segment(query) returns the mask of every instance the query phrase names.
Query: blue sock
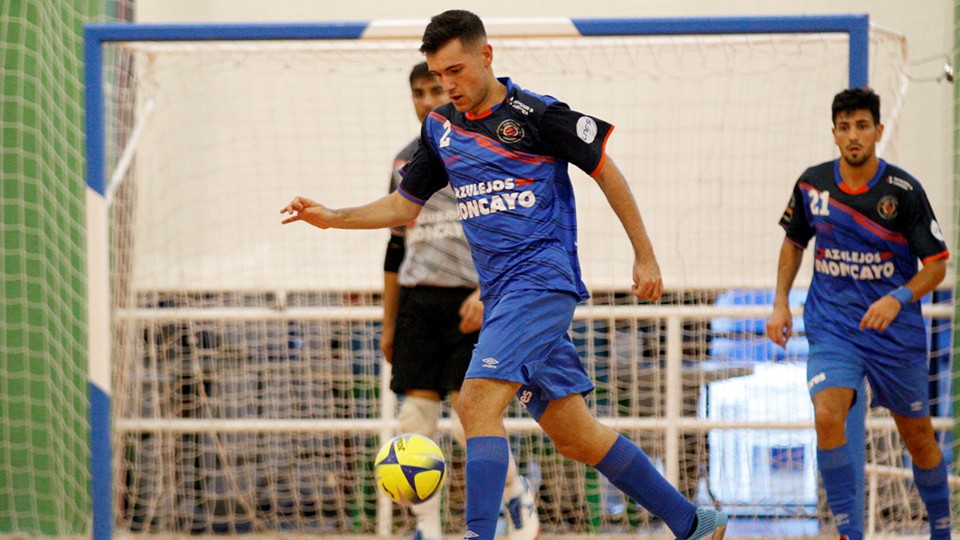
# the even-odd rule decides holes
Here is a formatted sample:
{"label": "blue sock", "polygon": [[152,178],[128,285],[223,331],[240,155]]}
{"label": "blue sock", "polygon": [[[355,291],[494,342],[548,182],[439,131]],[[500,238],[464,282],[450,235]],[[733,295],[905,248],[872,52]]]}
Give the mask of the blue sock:
{"label": "blue sock", "polygon": [[476,540],[494,540],[498,518],[505,483],[509,460],[509,446],[505,437],[486,436],[469,438],[467,442],[467,453],[465,469],[466,477],[466,523],[468,531],[476,534]]}
{"label": "blue sock", "polygon": [[864,534],[863,513],[856,508],[857,497],[856,490],[856,475],[850,450],[846,444],[830,450],[817,450],[818,465],[827,495],[828,504],[833,514],[836,527],[841,535],[845,535],[851,540],[862,540]]}
{"label": "blue sock", "polygon": [[656,469],[642,450],[638,446],[621,434],[605,457],[594,467],[614,485],[651,513],[661,519],[667,525],[677,538],[686,538],[692,529],[696,513],[696,507],[682,496]]}
{"label": "blue sock", "polygon": [[945,460],[941,460],[938,465],[930,469],[920,469],[913,463],[914,481],[928,514],[931,531],[931,540],[950,539],[951,530],[949,490]]}

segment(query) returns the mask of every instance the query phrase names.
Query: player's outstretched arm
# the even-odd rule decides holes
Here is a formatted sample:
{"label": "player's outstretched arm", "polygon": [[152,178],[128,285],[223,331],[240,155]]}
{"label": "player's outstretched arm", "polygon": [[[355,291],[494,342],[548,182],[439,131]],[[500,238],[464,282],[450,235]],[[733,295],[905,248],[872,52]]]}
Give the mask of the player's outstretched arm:
{"label": "player's outstretched arm", "polygon": [[630,240],[635,256],[632,292],[639,298],[651,301],[658,301],[663,292],[663,283],[660,269],[655,256],[652,244],[648,236],[636,202],[622,174],[610,157],[605,156],[601,167],[593,176],[624,228]]}
{"label": "player's outstretched arm", "polygon": [[782,246],[778,263],[777,284],[773,307],[773,311],[766,324],[766,333],[769,339],[784,348],[792,332],[792,317],[788,300],[790,291],[802,261],[803,250],[785,239]]}
{"label": "player's outstretched arm", "polygon": [[[860,321],[860,330],[869,329],[881,331],[885,331],[897,316],[903,305],[921,298],[936,288],[942,281],[946,274],[946,259],[936,259],[926,263],[921,270],[902,287],[880,298],[871,304]],[[903,293],[902,302],[900,296],[901,289]]]}
{"label": "player's outstretched arm", "polygon": [[281,210],[281,214],[290,214],[281,223],[286,224],[298,221],[303,221],[322,229],[332,228],[345,229],[369,229],[403,225],[411,222],[416,218],[422,207],[404,197],[395,191],[387,196],[362,206],[342,209],[330,209],[315,201],[298,195]]}

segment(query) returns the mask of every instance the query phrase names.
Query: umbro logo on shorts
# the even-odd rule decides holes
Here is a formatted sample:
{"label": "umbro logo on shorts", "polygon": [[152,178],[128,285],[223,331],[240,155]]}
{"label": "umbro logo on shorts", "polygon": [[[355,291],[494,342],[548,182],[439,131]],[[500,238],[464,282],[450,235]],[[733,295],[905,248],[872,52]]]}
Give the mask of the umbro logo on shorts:
{"label": "umbro logo on shorts", "polygon": [[482,359],[483,367],[486,368],[495,369],[498,367],[499,361],[494,358],[490,357]]}
{"label": "umbro logo on shorts", "polygon": [[470,530],[468,530],[464,535],[464,540],[467,540],[479,537],[480,536],[476,533]]}

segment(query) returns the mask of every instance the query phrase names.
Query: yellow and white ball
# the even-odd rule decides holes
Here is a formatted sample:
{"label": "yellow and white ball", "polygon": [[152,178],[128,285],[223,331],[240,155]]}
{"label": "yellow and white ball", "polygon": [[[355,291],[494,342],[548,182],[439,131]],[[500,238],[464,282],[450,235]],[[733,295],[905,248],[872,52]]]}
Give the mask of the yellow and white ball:
{"label": "yellow and white ball", "polygon": [[375,473],[376,483],[380,490],[396,503],[407,505],[419,504],[440,493],[446,476],[446,463],[442,450],[434,441],[423,435],[409,433],[399,435],[388,441],[379,451],[375,460]]}

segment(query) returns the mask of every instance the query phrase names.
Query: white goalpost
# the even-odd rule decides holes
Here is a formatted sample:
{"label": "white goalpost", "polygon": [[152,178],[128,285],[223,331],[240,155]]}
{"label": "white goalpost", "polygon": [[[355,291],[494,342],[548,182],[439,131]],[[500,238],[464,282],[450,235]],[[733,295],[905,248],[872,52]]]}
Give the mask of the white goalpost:
{"label": "white goalpost", "polygon": [[[213,534],[388,536],[409,532],[413,518],[377,494],[372,475],[373,454],[396,427],[388,368],[379,356],[380,291],[386,231],[322,231],[304,226],[280,226],[280,208],[298,194],[338,207],[360,204],[386,194],[391,157],[419,132],[406,83],[426,20],[350,23],[215,25],[90,25],[86,27],[89,269],[94,536]],[[799,538],[833,534],[817,483],[812,418],[803,367],[807,353],[802,332],[784,353],[767,344],[757,327],[768,314],[782,232],[776,222],[802,169],[835,156],[830,135],[830,99],[842,88],[869,84],[884,98],[885,158],[896,161],[898,116],[906,91],[904,39],[869,25],[865,15],[843,16],[585,20],[489,20],[497,74],[616,124],[608,149],[632,186],[658,254],[669,294],[657,306],[641,305],[629,296],[631,252],[617,219],[589,178],[574,170],[582,263],[592,300],[579,308],[570,332],[597,387],[589,402],[601,419],[640,443],[685,496],[726,509],[735,520],[762,524],[770,537]],[[619,495],[594,469],[563,459],[521,407],[511,406],[506,423],[521,472],[534,480],[544,533],[557,536],[663,534],[655,519]],[[865,501],[871,538],[926,534],[921,506],[904,467],[904,451],[889,417],[867,418]],[[452,465],[443,499],[448,534],[455,535],[464,523],[463,451],[445,431],[439,441]],[[953,304],[926,306],[932,333],[948,330]],[[936,418],[938,430],[953,429],[950,418]]]}

